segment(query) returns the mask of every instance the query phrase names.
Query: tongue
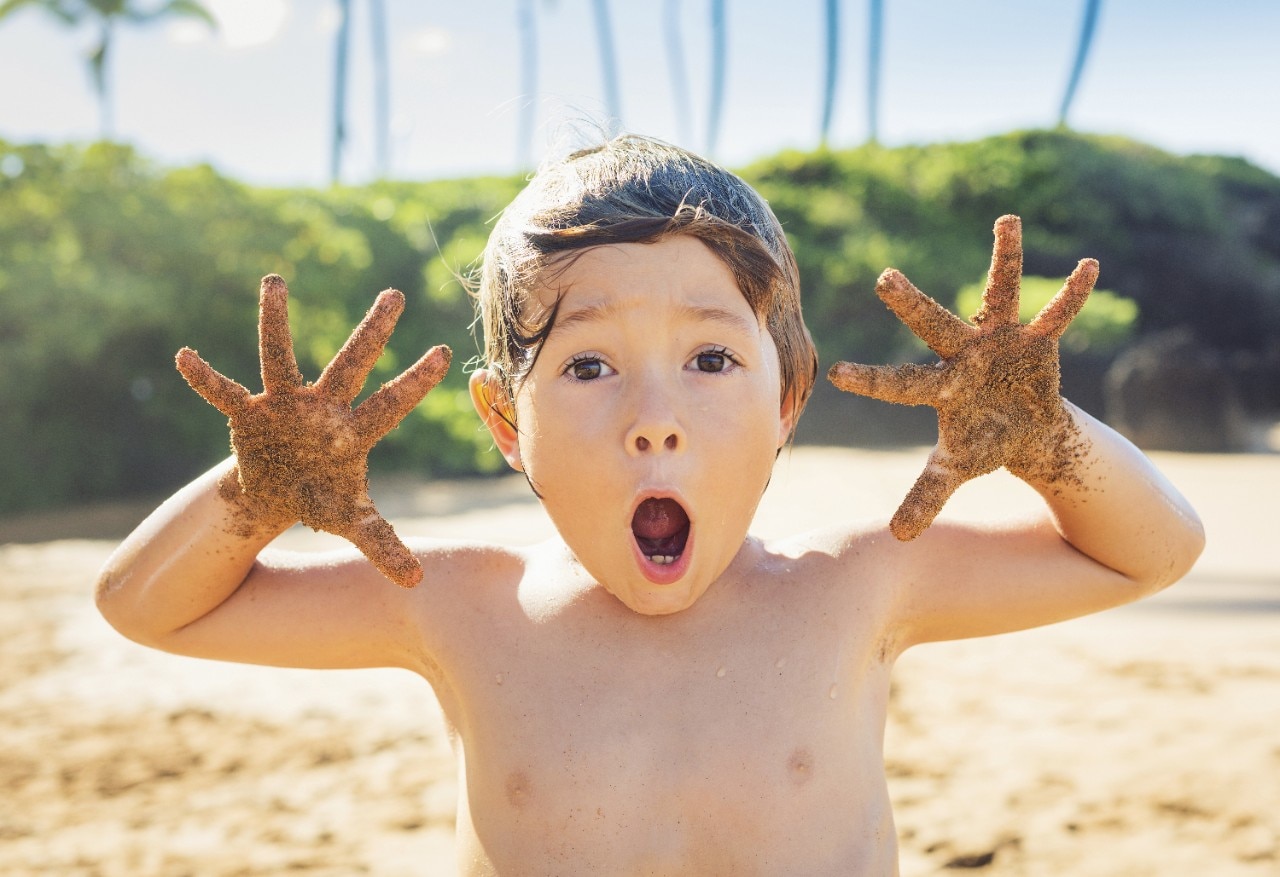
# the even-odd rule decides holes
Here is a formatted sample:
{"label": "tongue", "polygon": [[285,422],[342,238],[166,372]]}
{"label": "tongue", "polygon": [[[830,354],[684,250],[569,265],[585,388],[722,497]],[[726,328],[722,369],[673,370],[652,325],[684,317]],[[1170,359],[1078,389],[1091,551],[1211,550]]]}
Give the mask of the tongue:
{"label": "tongue", "polygon": [[683,548],[684,536],[689,525],[689,518],[680,504],[671,499],[648,499],[641,503],[633,517],[632,528],[642,547],[662,553],[679,553]]}

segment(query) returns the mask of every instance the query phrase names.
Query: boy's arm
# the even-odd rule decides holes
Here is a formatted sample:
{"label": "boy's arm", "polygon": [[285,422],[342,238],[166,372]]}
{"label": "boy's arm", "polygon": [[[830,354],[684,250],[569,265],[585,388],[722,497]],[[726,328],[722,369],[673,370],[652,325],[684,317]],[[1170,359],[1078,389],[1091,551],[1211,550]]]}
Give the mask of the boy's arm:
{"label": "boy's arm", "polygon": [[[439,381],[448,365],[448,349],[436,348],[353,410],[351,404],[392,330],[404,298],[390,291],[383,294],[315,384],[304,384],[295,362],[287,322],[287,291],[281,278],[269,276],[262,281],[260,335],[264,392],[256,396],[213,370],[193,350],[179,352],[178,368],[197,391],[229,417],[236,456],[178,492],[125,539],[99,575],[97,605],[110,623],[140,642],[176,652],[241,661],[300,666],[359,666],[374,663],[404,663],[408,598],[378,573],[409,589],[422,577],[420,564],[374,507],[367,493],[367,451]],[[284,555],[259,557],[259,552],[279,533],[298,520],[348,538],[375,564],[327,556],[291,564]]]}
{"label": "boy's arm", "polygon": [[229,489],[237,484],[233,458],[205,473],[161,505],[116,548],[99,575],[95,598],[101,614],[121,633],[142,644],[178,654],[248,663],[298,667],[414,666],[416,645],[402,623],[419,592],[394,587],[358,554],[296,556],[281,552],[259,553],[292,522],[285,519],[267,519],[252,527]]}
{"label": "boy's arm", "polygon": [[987,527],[939,522],[913,541],[885,547],[894,554],[899,585],[895,617],[900,649],[916,643],[1003,633],[1057,622],[1121,605],[1149,595],[1173,583],[1190,569],[1204,545],[1203,528],[1193,509],[1139,450],[1104,424],[1079,409],[1068,407],[1086,444],[1080,482],[1069,485],[1031,482],[1046,501],[1048,514],[1037,519]]}
{"label": "boy's arm", "polygon": [[[998,220],[992,264],[983,304],[972,325],[951,314],[894,271],[885,271],[876,292],[942,359],[934,366],[875,367],[838,362],[829,377],[842,389],[897,403],[931,405],[938,410],[939,441],[926,467],[890,523],[890,530],[906,544],[892,554],[899,567],[903,646],[925,640],[979,635],[1023,628],[1076,616],[1132,600],[1171,583],[1187,571],[1203,547],[1203,530],[1193,510],[1130,443],[1059,396],[1058,339],[1084,303],[1097,275],[1097,262],[1083,260],[1055,298],[1029,325],[1020,325],[1017,315],[1022,256],[1019,219],[1009,216]],[[1033,486],[1048,502],[1050,518],[1021,526],[987,529],[930,525],[946,500],[963,482],[1004,466]]]}

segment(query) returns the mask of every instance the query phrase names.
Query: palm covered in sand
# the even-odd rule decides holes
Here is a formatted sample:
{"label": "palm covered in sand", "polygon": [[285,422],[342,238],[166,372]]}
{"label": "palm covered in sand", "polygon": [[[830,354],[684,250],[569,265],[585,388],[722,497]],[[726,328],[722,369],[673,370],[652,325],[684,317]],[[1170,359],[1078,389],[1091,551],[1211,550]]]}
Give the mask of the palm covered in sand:
{"label": "palm covered in sand", "polygon": [[263,393],[254,395],[237,382],[218,373],[193,350],[184,347],[176,357],[178,370],[201,396],[229,418],[236,468],[222,486],[222,495],[235,506],[238,526],[248,530],[298,521],[347,539],[363,552],[383,574],[402,587],[413,587],[422,578],[421,566],[369,498],[367,453],[445,376],[452,355],[447,347],[434,347],[405,372],[384,385],[353,410],[352,405],[391,334],[405,304],[402,292],[385,290],[315,383],[305,383],[297,365],[288,323],[286,283],[277,275],[268,275],[261,283],[259,337]]}
{"label": "palm covered in sand", "polygon": [[1047,487],[1078,481],[1076,469],[1084,449],[1059,392],[1058,340],[1083,306],[1099,273],[1096,260],[1081,260],[1060,291],[1029,324],[1021,325],[1018,315],[1022,264],[1021,225],[1017,216],[1005,216],[996,221],[993,256],[981,307],[970,323],[962,320],[912,285],[898,270],[888,269],[877,282],[876,293],[896,315],[942,359],[934,365],[871,366],[840,361],[830,369],[829,378],[839,389],[893,403],[932,406],[937,410],[939,439],[924,469],[889,525],[898,540],[912,540],[927,528],[956,489],[966,481],[1002,467],[1038,486]]}

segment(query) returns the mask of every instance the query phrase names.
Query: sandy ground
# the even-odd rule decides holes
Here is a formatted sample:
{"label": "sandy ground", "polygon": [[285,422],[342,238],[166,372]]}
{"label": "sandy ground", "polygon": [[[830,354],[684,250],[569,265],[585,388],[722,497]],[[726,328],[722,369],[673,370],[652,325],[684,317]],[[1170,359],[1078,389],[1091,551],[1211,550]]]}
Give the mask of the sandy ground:
{"label": "sandy ground", "polygon": [[[1277,875],[1280,871],[1280,539],[1272,510],[1280,489],[1280,456],[1156,456],[1159,464],[1200,509],[1210,533],[1209,548],[1187,581],[1146,603],[1039,631],[917,648],[898,663],[885,756],[901,839],[904,876],[971,870],[986,874],[1096,877]],[[73,534],[77,525],[48,516],[0,523],[0,633],[0,875],[429,875],[450,873],[455,771],[434,701],[424,683],[401,671],[304,672],[222,665],[151,653],[120,638],[97,617],[89,599],[92,577],[114,543],[109,539],[29,540]],[[887,518],[920,467],[924,453],[800,448],[783,457],[757,521],[761,535],[783,533],[862,510]],[[377,485],[374,495],[402,532],[536,541],[550,528],[518,478],[477,484]],[[963,487],[945,513],[957,517],[1010,516],[1035,504],[1034,496],[1014,479],[997,474]],[[110,532],[127,510],[81,516],[84,534]],[[327,546],[329,537],[295,529],[282,539],[292,547]]]}

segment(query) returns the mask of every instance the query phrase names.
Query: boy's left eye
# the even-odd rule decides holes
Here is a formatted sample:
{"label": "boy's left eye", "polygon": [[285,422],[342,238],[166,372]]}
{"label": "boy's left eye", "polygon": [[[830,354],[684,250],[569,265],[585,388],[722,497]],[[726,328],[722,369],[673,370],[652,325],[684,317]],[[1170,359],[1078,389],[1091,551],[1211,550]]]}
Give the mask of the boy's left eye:
{"label": "boy's left eye", "polygon": [[583,354],[572,359],[563,367],[562,372],[577,381],[586,382],[613,374],[613,370],[599,357],[589,354]]}
{"label": "boy's left eye", "polygon": [[726,350],[720,349],[701,351],[694,358],[692,364],[698,371],[706,373],[718,373],[728,371],[736,364],[733,358]]}

